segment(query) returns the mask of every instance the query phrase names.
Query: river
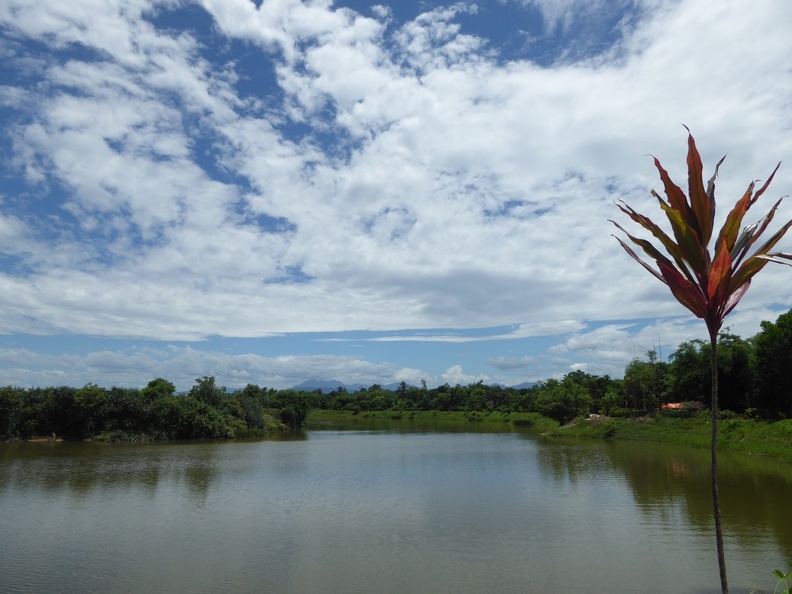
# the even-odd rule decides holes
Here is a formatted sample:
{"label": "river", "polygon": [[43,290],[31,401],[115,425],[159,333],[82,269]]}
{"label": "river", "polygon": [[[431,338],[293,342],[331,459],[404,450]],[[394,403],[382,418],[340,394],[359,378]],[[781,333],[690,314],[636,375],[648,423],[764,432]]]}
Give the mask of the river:
{"label": "river", "polygon": [[[475,432],[409,426],[361,424],[355,428],[313,428],[295,437],[249,441],[129,444],[73,443],[0,443],[0,591],[7,593],[413,593],[558,593],[562,592],[655,593],[707,593],[720,591],[710,509],[708,452],[658,444],[615,442],[562,442],[519,431]],[[722,455],[721,489],[729,579],[733,592],[773,591],[772,569],[792,569],[792,466],[759,458]]]}

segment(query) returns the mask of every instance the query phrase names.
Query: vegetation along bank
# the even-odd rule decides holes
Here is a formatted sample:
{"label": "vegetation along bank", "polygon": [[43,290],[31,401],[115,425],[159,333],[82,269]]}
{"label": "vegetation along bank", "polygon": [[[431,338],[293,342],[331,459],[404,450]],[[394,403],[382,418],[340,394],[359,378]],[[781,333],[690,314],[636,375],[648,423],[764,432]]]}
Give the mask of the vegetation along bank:
{"label": "vegetation along bank", "polygon": [[[403,381],[394,391],[375,385],[350,392],[341,387],[331,392],[284,390],[248,385],[234,392],[216,384],[214,376],[200,377],[188,392],[177,393],[174,384],[163,378],[152,379],[145,388],[104,388],[92,383],[82,387],[0,388],[0,439],[9,440],[36,438],[95,439],[114,441],[250,437],[303,426],[310,411],[337,411],[394,418],[415,419],[432,411],[457,414],[458,418],[483,422],[539,423],[541,416],[566,426],[575,419],[593,414],[608,418],[579,423],[563,432],[567,436],[670,440],[704,446],[708,438],[706,414],[694,411],[709,408],[709,344],[695,340],[684,342],[664,362],[654,350],[627,364],[622,380],[575,370],[560,379],[549,379],[529,387],[514,388],[477,382],[468,385],[412,386]],[[772,322],[761,322],[761,333],[747,340],[726,331],[719,336],[719,400],[723,411],[722,444],[723,448],[783,456],[792,444],[792,382],[792,310]],[[691,403],[689,412],[666,408],[682,402]]]}

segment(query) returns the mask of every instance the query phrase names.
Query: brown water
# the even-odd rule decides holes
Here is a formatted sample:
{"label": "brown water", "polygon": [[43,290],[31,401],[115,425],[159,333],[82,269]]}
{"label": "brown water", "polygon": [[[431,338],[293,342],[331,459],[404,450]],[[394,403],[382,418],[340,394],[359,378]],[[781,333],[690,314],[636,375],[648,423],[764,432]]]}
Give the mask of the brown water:
{"label": "brown water", "polygon": [[[719,591],[710,508],[707,452],[653,444],[617,443],[558,443],[523,433],[408,431],[397,425],[388,428],[311,430],[296,439],[131,445],[76,443],[0,445],[0,593],[168,592],[379,593],[523,592],[698,593]],[[770,569],[792,569],[792,467],[763,459],[722,456],[721,480],[727,556],[733,593],[775,587]]]}

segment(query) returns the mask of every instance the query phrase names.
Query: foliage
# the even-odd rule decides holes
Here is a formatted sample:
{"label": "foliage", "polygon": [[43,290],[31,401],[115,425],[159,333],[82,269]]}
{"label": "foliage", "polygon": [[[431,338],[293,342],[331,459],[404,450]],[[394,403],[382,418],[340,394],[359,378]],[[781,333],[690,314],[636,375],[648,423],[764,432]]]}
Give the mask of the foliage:
{"label": "foliage", "polygon": [[221,404],[226,394],[226,388],[216,386],[215,376],[204,376],[204,377],[196,379],[196,383],[191,389],[189,393],[190,396],[211,406],[217,406]]}
{"label": "foliage", "polygon": [[[711,426],[708,411],[683,417],[663,412],[652,415],[623,418],[605,417],[581,420],[572,425],[550,432],[555,437],[598,439],[606,438],[629,441],[648,441],[673,443],[698,448],[709,448]],[[726,418],[726,412],[721,420],[722,428],[719,437],[719,448],[724,451],[756,455],[792,462],[792,420],[770,422],[739,417]]]}
{"label": "foliage", "polygon": [[500,430],[511,427],[529,428],[540,433],[548,432],[558,427],[558,423],[535,412],[502,412],[498,411],[486,412],[428,410],[394,414],[394,411],[370,411],[357,413],[353,411],[325,409],[311,411],[307,419],[309,427],[329,423],[335,424],[370,426],[379,422],[390,423],[396,421],[408,423],[417,427],[430,427],[438,429],[458,430],[461,424],[483,430]]}
{"label": "foliage", "polygon": [[[717,343],[719,387],[718,399],[719,407],[743,414],[754,402],[756,381],[753,360],[754,347],[752,343],[728,332],[720,332]],[[700,401],[709,406],[711,395],[711,346],[700,339],[681,343],[678,348],[671,356],[671,364],[669,370],[669,398],[677,402]]]}
{"label": "foliage", "polygon": [[755,405],[765,416],[780,415],[786,417],[792,416],[792,398],[790,398],[790,386],[792,386],[792,310],[778,317],[775,323],[764,320],[761,324],[761,332],[754,338],[755,352],[755,364],[757,384],[757,399]]}
{"label": "foliage", "polygon": [[767,189],[779,167],[779,163],[761,188],[754,194],[755,183],[751,182],[743,196],[739,199],[729,214],[715,241],[714,255],[709,250],[715,216],[715,180],[725,156],[718,163],[705,191],[703,183],[701,160],[692,135],[688,135],[688,167],[689,197],[674,183],[656,158],[654,162],[664,185],[667,201],[652,190],[672,229],[673,239],[649,218],[639,213],[623,202],[617,206],[635,222],[653,235],[665,249],[666,255],[650,242],[627,233],[618,223],[613,223],[657,265],[657,270],[645,262],[621,239],[617,239],[628,254],[668,287],[676,299],[696,316],[705,320],[711,337],[715,338],[725,318],[739,302],[749,287],[753,277],[770,261],[786,264],[785,260],[792,260],[792,255],[770,251],[792,225],[791,220],[751,253],[754,245],[770,224],[781,201],[777,201],[766,216],[756,223],[740,230],[743,219],[749,209]]}
{"label": "foliage", "polygon": [[564,424],[577,417],[588,413],[592,402],[592,398],[589,392],[579,383],[568,376],[561,382],[551,379],[541,385],[537,401],[537,410],[541,414]]}
{"label": "foliage", "polygon": [[169,396],[173,396],[176,391],[175,385],[169,381],[163,378],[156,378],[148,383],[146,387],[141,390],[141,395],[147,400],[151,401],[161,397]]}
{"label": "foliage", "polygon": [[676,351],[670,355],[669,391],[674,402],[697,401],[705,401],[709,403],[711,383],[710,356],[709,344],[697,339],[681,343]]}
{"label": "foliage", "polygon": [[744,413],[751,404],[753,387],[755,383],[754,374],[754,367],[751,360],[753,355],[753,345],[728,332],[721,332],[718,337],[717,348],[718,356],[717,360],[718,368],[719,385],[718,403],[721,409],[727,409],[737,413]]}
{"label": "foliage", "polygon": [[786,594],[792,594],[792,571],[785,574],[780,570],[777,569],[772,572],[778,581],[773,593]]}
{"label": "foliage", "polygon": [[9,386],[0,389],[0,436],[19,437],[24,414],[25,398],[25,390],[18,388]]}
{"label": "foliage", "polygon": [[[414,418],[420,412],[441,411],[492,421],[499,415],[540,413],[563,423],[592,411],[609,417],[632,418],[644,414],[656,415],[658,407],[665,401],[708,402],[710,345],[698,340],[683,342],[666,363],[660,361],[654,351],[648,351],[646,360],[633,360],[626,366],[624,380],[574,370],[560,380],[550,379],[528,388],[510,388],[478,382],[465,386],[444,384],[431,389],[403,384],[393,391],[376,384],[353,392],[342,389],[330,393],[267,389],[251,384],[233,392],[217,384],[213,376],[200,377],[188,393],[177,394],[173,382],[157,377],[141,389],[113,387],[106,389],[90,383],[79,389],[65,386],[41,388],[0,387],[0,439],[27,439],[34,436],[132,441],[149,439],[220,438],[262,435],[286,427],[301,427],[312,410],[346,411],[366,415],[384,410],[387,417]],[[720,402],[747,418],[783,419],[791,414],[787,384],[776,377],[792,368],[792,311],[779,317],[777,323],[763,322],[761,334],[746,341],[725,331],[719,335]],[[792,431],[792,421],[773,423],[757,423],[746,440],[761,429],[769,454],[790,445],[784,431]],[[589,424],[591,436],[603,436],[603,431],[612,430],[614,438],[637,438],[620,425],[602,430]],[[692,413],[666,411],[659,416],[688,416]]]}
{"label": "foliage", "polygon": [[633,409],[645,411],[656,410],[661,403],[668,402],[669,364],[658,360],[657,351],[653,349],[647,352],[648,361],[643,361],[635,358],[626,367],[624,377],[624,397],[629,406]]}
{"label": "foliage", "polygon": [[308,411],[314,404],[312,397],[302,393],[286,394],[251,386],[229,395],[225,387],[216,386],[214,376],[199,378],[195,387],[186,394],[175,394],[175,385],[161,377],[153,380],[142,390],[113,387],[108,389],[89,383],[79,389],[64,386],[26,389],[8,386],[0,389],[0,439],[28,439],[34,437],[56,437],[66,439],[92,438],[113,441],[125,440],[227,438],[261,435],[286,426],[301,427]]}

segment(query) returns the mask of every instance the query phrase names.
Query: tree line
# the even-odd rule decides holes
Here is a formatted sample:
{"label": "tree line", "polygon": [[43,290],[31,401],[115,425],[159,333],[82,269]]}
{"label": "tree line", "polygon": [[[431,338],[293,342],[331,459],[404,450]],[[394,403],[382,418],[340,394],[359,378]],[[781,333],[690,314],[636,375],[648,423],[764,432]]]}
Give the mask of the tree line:
{"label": "tree line", "polygon": [[[718,334],[718,400],[721,409],[750,416],[770,419],[789,418],[792,413],[792,310],[778,317],[777,322],[762,321],[760,333],[749,339],[743,339],[727,330]],[[701,340],[691,340],[682,343],[666,362],[660,361],[655,351],[648,351],[646,360],[635,359],[627,365],[622,382],[624,407],[634,409],[652,409],[668,402],[699,401],[709,408],[711,383],[710,364],[710,344]]]}
{"label": "tree line", "polygon": [[[616,416],[625,416],[653,411],[668,403],[699,404],[709,408],[711,390],[710,343],[700,340],[682,342],[666,361],[662,361],[654,349],[647,352],[644,359],[635,358],[627,364],[622,380],[573,370],[561,379],[549,379],[528,388],[516,389],[479,382],[465,386],[444,384],[436,388],[408,386],[404,381],[396,391],[389,391],[377,385],[348,394],[343,388],[317,398],[323,408],[357,411],[390,410],[412,410],[537,412],[563,423],[588,412]],[[748,340],[726,331],[719,334],[717,346],[720,354],[718,363],[720,380],[718,388],[720,408],[738,414],[773,420],[792,417],[792,309],[773,322],[762,321],[760,333]]]}
{"label": "tree line", "polygon": [[[0,388],[0,439],[28,439],[35,436],[57,436],[65,439],[158,440],[249,437],[289,428],[301,427],[311,409],[345,410],[355,412],[392,410],[395,416],[413,410],[535,412],[564,423],[589,412],[621,417],[655,410],[670,402],[710,404],[709,344],[697,339],[683,342],[665,362],[651,349],[643,359],[635,358],[626,367],[622,380],[573,370],[561,379],[549,379],[527,388],[513,388],[476,382],[468,385],[413,386],[403,382],[393,391],[377,384],[351,392],[341,387],[329,393],[273,389],[250,384],[234,392],[216,384],[214,376],[199,377],[189,392],[177,393],[174,384],[163,378],[153,379],[145,388],[104,388],[92,383],[82,387]],[[719,400],[724,411],[772,420],[792,416],[792,309],[773,322],[762,322],[760,334],[746,340],[727,331],[719,334]]]}
{"label": "tree line", "polygon": [[301,427],[311,407],[309,395],[299,392],[261,388],[252,384],[232,393],[217,384],[213,375],[196,379],[195,384],[188,392],[177,394],[174,384],[163,378],[154,379],[143,389],[113,387],[107,389],[91,383],[79,388],[65,386],[27,389],[15,387],[0,388],[0,439],[28,439],[34,437],[57,437],[70,440],[92,438],[111,441],[199,439],[221,439],[260,436],[276,431]]}

